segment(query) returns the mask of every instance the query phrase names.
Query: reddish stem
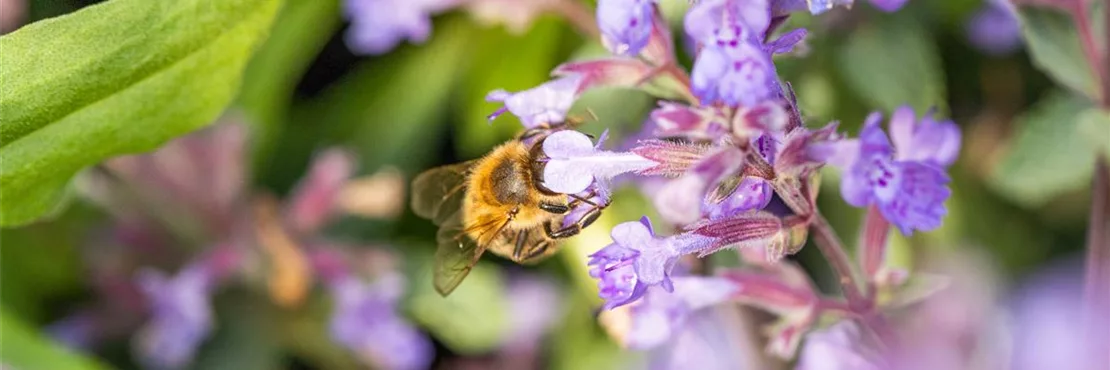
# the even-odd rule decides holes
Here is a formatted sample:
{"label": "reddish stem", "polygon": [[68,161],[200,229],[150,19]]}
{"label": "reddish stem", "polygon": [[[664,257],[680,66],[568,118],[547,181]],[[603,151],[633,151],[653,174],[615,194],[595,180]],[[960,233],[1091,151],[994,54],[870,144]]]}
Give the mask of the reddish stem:
{"label": "reddish stem", "polygon": [[[890,224],[875,206],[870,206],[868,210],[863,227],[862,233],[863,237],[860,256],[859,257],[861,266],[865,277],[874,277],[884,261],[887,247]],[[875,293],[875,288],[873,283],[868,280],[867,287],[867,297],[872,298]]]}
{"label": "reddish stem", "polygon": [[836,272],[838,281],[849,304],[856,311],[863,311],[869,309],[870,304],[861,294],[859,281],[850,263],[849,258],[843,247],[843,244],[835,232],[824,217],[819,212],[814,215],[810,226],[814,232],[814,242]]}
{"label": "reddish stem", "polygon": [[[1093,28],[1090,21],[1089,6],[1089,1],[1076,1],[1070,9],[1072,16],[1075,21],[1085,58],[1094,75],[1097,85],[1097,99],[1100,105],[1104,108],[1110,108],[1110,72],[1110,58],[1105,62],[1093,35]],[[1107,20],[1110,21],[1110,14]]]}
{"label": "reddish stem", "polygon": [[1088,327],[1095,328],[1088,338],[1093,343],[1100,343],[1104,340],[1110,339],[1110,331],[1107,312],[1110,308],[1110,234],[1110,175],[1110,168],[1103,153],[1095,153],[1098,157],[1095,169],[1092,192],[1092,204],[1088,229],[1087,246],[1085,288],[1084,297],[1086,317],[1090,321]]}

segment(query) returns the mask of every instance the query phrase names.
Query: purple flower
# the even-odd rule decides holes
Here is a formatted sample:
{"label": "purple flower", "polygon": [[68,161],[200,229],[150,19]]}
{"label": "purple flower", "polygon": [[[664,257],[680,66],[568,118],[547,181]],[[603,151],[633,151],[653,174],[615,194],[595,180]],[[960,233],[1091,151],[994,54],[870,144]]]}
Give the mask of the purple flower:
{"label": "purple flower", "polygon": [[487,95],[486,100],[492,102],[503,102],[504,106],[487,117],[491,120],[495,119],[507,110],[517,116],[526,128],[532,128],[546,124],[560,123],[564,121],[567,113],[577,96],[581,87],[582,77],[578,75],[569,75],[545,83],[533,88],[515,93],[510,93],[504,90],[494,90]]}
{"label": "purple flower", "polygon": [[877,351],[870,349],[860,328],[852,320],[843,320],[825,329],[810,333],[798,359],[797,370],[880,370],[886,368],[881,365],[880,355]]}
{"label": "purple flower", "polygon": [[543,172],[544,186],[555,193],[575,194],[584,191],[597,180],[604,181],[623,173],[644,170],[657,166],[658,163],[633,153],[612,152],[598,149],[586,135],[575,131],[565,130],[550,135],[543,141],[543,150],[549,158]]}
{"label": "purple flower", "polygon": [[685,26],[688,34],[703,45],[693,68],[691,79],[693,92],[705,104],[720,102],[730,105],[753,106],[763,101],[778,97],[781,91],[771,57],[771,53],[789,51],[804,38],[804,31],[790,32],[779,40],[764,45],[765,33],[770,25],[771,7],[765,0],[747,1],[725,0],[697,2],[686,15]]}
{"label": "purple flower", "polygon": [[938,122],[933,118],[931,112],[922,117],[920,121],[916,121],[913,109],[907,106],[902,106],[893,113],[890,122],[891,138],[896,149],[895,159],[906,161],[922,161],[945,167],[951,165],[958,157],[961,141],[961,135],[958,127],[950,120]]}
{"label": "purple flower", "polygon": [[726,279],[711,277],[682,276],[673,278],[675,288],[674,292],[668,292],[658,287],[650,288],[642,300],[629,306],[631,325],[622,337],[625,346],[634,349],[651,349],[671,341],[677,334],[683,331],[687,318],[696,311],[724,302],[737,290],[735,284]]}
{"label": "purple flower", "polygon": [[735,191],[722,201],[718,203],[706,202],[702,205],[702,209],[708,218],[713,219],[718,219],[730,217],[749,211],[763,209],[770,202],[772,194],[772,188],[770,183],[763,179],[752,177],[745,177],[737,187]]}
{"label": "purple flower", "polygon": [[900,9],[908,0],[870,0],[870,3],[875,7],[883,11],[888,12],[894,12]]}
{"label": "purple flower", "polygon": [[424,42],[431,33],[431,13],[453,6],[456,0],[346,0],[344,12],[351,21],[351,26],[346,36],[347,45],[352,51],[365,54],[381,54],[387,52],[404,40],[419,43]]}
{"label": "purple flower", "polygon": [[654,12],[654,0],[599,0],[597,7],[597,18],[599,27],[602,33],[603,42],[610,51],[614,54],[625,56],[635,56],[646,46],[651,35]]}
{"label": "purple flower", "polygon": [[429,366],[433,358],[434,349],[429,339],[401,318],[396,309],[397,302],[402,293],[402,279],[399,275],[389,274],[378,278],[374,283],[368,284],[351,275],[336,276],[327,283],[335,299],[335,309],[329,326],[331,335],[335,340],[353,352],[363,361],[385,369],[423,369]]}
{"label": "purple flower", "polygon": [[639,300],[650,286],[660,286],[669,293],[674,290],[670,274],[679,256],[701,248],[709,242],[709,238],[696,235],[681,234],[669,237],[658,237],[654,235],[649,219],[645,217],[638,222],[625,222],[613,228],[611,235],[614,242],[591,255],[588,263],[591,277],[598,279],[599,296],[605,300],[605,309],[611,309]]}
{"label": "purple flower", "polygon": [[947,184],[949,180],[942,166],[954,160],[959,135],[946,128],[950,123],[935,124],[931,119],[923,120],[921,125],[913,126],[911,120],[907,122],[905,110],[899,110],[892,120],[892,129],[900,146],[897,154],[879,125],[881,118],[880,113],[873,113],[866,121],[858,139],[840,141],[834,144],[835,150],[829,162],[844,169],[841,185],[842,196],[850,204],[857,207],[865,207],[872,204],[877,205],[883,216],[908,236],[915,230],[931,230],[940,226],[941,218],[946,212],[944,202],[950,194]]}
{"label": "purple flower", "polygon": [[559,291],[558,287],[549,280],[533,276],[524,275],[514,277],[509,285],[507,295],[510,299],[509,332],[504,341],[505,350],[519,352],[535,352],[543,336],[557,321],[562,313]]}
{"label": "purple flower", "polygon": [[987,0],[983,5],[973,16],[967,25],[968,39],[973,46],[988,54],[997,55],[1007,54],[1022,46],[1020,23],[1011,3],[1003,0]]}
{"label": "purple flower", "polygon": [[187,266],[175,276],[169,277],[158,271],[150,269],[141,270],[137,277],[137,283],[147,298],[151,313],[150,320],[139,332],[135,338],[136,352],[142,362],[156,368],[180,368],[189,364],[197,348],[209,334],[212,328],[210,296],[217,281],[229,272],[236,258],[233,254],[217,252],[206,258]]}
{"label": "purple flower", "polygon": [[670,222],[678,224],[687,224],[696,221],[702,214],[702,207],[707,189],[740,169],[744,163],[743,155],[737,148],[729,146],[706,155],[684,175],[665,184],[654,197],[654,204],[661,214]]}

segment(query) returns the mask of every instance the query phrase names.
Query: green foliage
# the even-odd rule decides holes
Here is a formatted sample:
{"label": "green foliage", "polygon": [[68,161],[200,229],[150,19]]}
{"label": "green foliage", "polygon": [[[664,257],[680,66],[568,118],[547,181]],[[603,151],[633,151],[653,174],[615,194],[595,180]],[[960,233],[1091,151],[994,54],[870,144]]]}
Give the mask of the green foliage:
{"label": "green foliage", "polygon": [[65,370],[106,369],[103,365],[72,352],[46,338],[33,327],[16,316],[9,313],[5,310],[0,309],[0,338],[0,361],[7,367],[15,369],[40,369]]}
{"label": "green foliage", "polygon": [[1078,129],[1081,115],[1084,111],[1092,109],[1089,103],[1083,99],[1058,93],[1046,97],[1016,122],[1018,131],[1005,156],[993,169],[989,177],[989,184],[999,193],[1026,206],[1040,206],[1065,191],[1080,189],[1088,185],[1094,160],[1093,147]]}
{"label": "green foliage", "polygon": [[1092,75],[1092,71],[1085,59],[1074,22],[1071,17],[1057,9],[1027,6],[1019,8],[1019,13],[1022,24],[1022,32],[1034,63],[1059,83],[1089,97],[1096,97],[1098,93],[1097,79]]}
{"label": "green foliage", "polygon": [[279,27],[273,27],[271,34],[254,55],[244,73],[242,86],[236,106],[245,112],[250,122],[255,124],[253,148],[258,156],[263,157],[272,154],[273,142],[287,119],[289,107],[293,100],[294,89],[304,72],[323,47],[328,39],[339,27],[339,0],[318,0],[314,1],[292,1],[285,4],[274,22]]}
{"label": "green foliage", "polygon": [[474,46],[476,50],[471,56],[473,60],[462,82],[462,92],[458,95],[462,122],[454,142],[462,158],[475,158],[485,153],[493,146],[523,130],[515,116],[507,114],[490,124],[485,117],[500,107],[500,103],[485,102],[485,96],[494,89],[503,89],[514,92],[534,87],[550,79],[550,72],[559,62],[559,48],[560,36],[565,30],[565,26],[559,22],[551,19],[538,22],[524,35],[514,36],[499,28],[479,31],[478,44]]}
{"label": "green foliage", "polygon": [[266,296],[239,289],[234,289],[218,296],[214,303],[215,331],[206,341],[191,367],[197,369],[230,369],[259,370],[281,368],[282,362],[282,354],[277,333],[289,323],[280,314],[278,308],[272,305]]}
{"label": "green foliage", "polygon": [[1089,145],[1096,149],[1101,151],[1110,158],[1110,111],[1094,109],[1088,109],[1079,114],[1078,121],[1078,129],[1081,136],[1088,140]]}
{"label": "green foliage", "polygon": [[939,53],[927,30],[909,14],[899,14],[856,30],[839,50],[838,63],[849,88],[870,104],[871,108],[889,111],[907,103],[919,112],[934,106],[945,110],[946,88],[944,82],[944,72],[940,64]]}
{"label": "green foliage", "polygon": [[0,206],[0,225],[9,226],[31,222],[48,211],[61,199],[68,180],[80,169],[112,156],[151,150],[170,139],[212,122],[236,94],[243,69],[255,46],[264,38],[279,4],[278,0],[189,0],[166,2],[139,0],[116,0],[92,6],[65,16],[34,23],[0,38],[5,57],[0,59],[0,77],[5,86],[0,92],[0,154],[5,164],[0,170],[0,183],[4,184],[5,200]]}
{"label": "green foliage", "polygon": [[432,280],[432,256],[425,256],[407,288],[412,292],[408,310],[412,313],[413,318],[453,351],[463,354],[478,354],[490,351],[501,345],[508,330],[508,304],[505,285],[501,270],[488,263],[480,263],[475,266],[466,279],[452,294],[445,298],[434,290]]}

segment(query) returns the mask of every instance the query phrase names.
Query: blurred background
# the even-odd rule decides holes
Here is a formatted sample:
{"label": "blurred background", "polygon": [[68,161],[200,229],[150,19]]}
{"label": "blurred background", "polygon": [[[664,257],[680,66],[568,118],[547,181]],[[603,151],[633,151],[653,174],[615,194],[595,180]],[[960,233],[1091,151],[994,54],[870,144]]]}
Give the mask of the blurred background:
{"label": "blurred background", "polygon": [[[180,330],[186,344],[194,334],[204,338],[186,367],[220,369],[342,369],[381,365],[380,359],[339,338],[329,326],[341,299],[327,254],[303,251],[339,250],[346,267],[333,269],[360,276],[402,274],[397,315],[431,339],[433,368],[620,368],[644,361],[645,354],[624,350],[597,319],[600,301],[585,268],[586,255],[609,243],[610,226],[654,214],[650,202],[636,187],[621,188],[605,216],[553,258],[537,266],[521,267],[488,255],[450,298],[440,298],[431,287],[429,266],[436,228],[407,209],[408,181],[427,168],[477,158],[522,128],[509,114],[490,123],[485,117],[501,106],[484,100],[491,89],[522,90],[547,82],[551,69],[566,61],[605,55],[605,50],[563,17],[568,11],[531,11],[527,1],[480,0],[435,12],[429,38],[421,43],[404,42],[375,56],[352,51],[347,39],[352,23],[339,0],[286,1],[267,38],[248,65],[238,98],[219,121],[192,142],[161,152],[143,168],[118,161],[84,171],[67,206],[51,219],[0,232],[0,304],[5,320],[2,333],[5,362],[43,369],[160,367],[136,352],[147,347],[149,331]],[[1073,127],[1078,104],[1031,64],[1011,18],[984,2],[911,0],[899,13],[882,13],[861,2],[852,10],[837,9],[821,16],[792,15],[789,25],[810,30],[804,51],[775,59],[782,79],[792,84],[811,128],[839,119],[843,131],[855,133],[869,111],[889,112],[903,103],[953,119],[963,132],[963,151],[953,168],[949,212],[941,229],[907,238],[892,232],[894,264],[920,270],[945,270],[953,260],[970,266],[970,278],[1001,302],[1030,277],[1049,267],[1079,274],[1090,196],[1090,140]],[[251,205],[240,210],[258,222],[243,233],[265,241],[241,248],[234,259],[244,267],[211,288],[211,332],[193,332],[199,326],[145,325],[162,302],[143,293],[142,271],[153,269],[171,275],[206,258],[218,259],[221,250],[203,230],[241,227],[207,212],[186,216],[188,203],[229,194]],[[328,160],[348,166],[351,177],[337,203],[344,215],[287,235],[265,228],[266,209],[300,198],[313,181],[327,182]],[[599,117],[582,128],[593,135],[610,129],[610,148],[639,131],[655,101],[645,93],[612,88],[589,93],[574,105],[572,115],[584,116],[588,107]],[[2,30],[7,33],[25,24],[75,11],[96,1],[3,0]],[[863,214],[839,198],[836,172],[829,170],[822,185],[820,207],[850,246],[854,244]],[[814,247],[793,255],[824,291],[836,292],[830,271]],[[203,184],[184,194],[150,178],[163,171],[187,183],[222,173],[236,191]],[[686,2],[662,0],[663,9],[677,31]],[[740,260],[730,251],[710,257],[712,266],[733,266]],[[195,152],[229,149],[196,163]],[[182,174],[181,162],[203,166]],[[174,353],[171,342],[152,353]],[[592,13],[592,1],[581,1],[582,9]],[[182,323],[195,318],[183,309]]]}

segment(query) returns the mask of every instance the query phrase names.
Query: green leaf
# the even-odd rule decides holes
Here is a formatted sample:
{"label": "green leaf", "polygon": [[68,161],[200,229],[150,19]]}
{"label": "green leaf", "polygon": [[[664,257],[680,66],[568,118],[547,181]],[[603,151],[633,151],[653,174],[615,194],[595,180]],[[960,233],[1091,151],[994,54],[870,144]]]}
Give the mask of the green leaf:
{"label": "green leaf", "polygon": [[481,262],[474,267],[462,284],[449,296],[443,297],[434,290],[432,280],[432,256],[424,256],[408,288],[411,292],[411,299],[408,303],[409,310],[415,321],[428,329],[436,338],[453,351],[462,354],[477,354],[490,351],[500,346],[508,329],[508,305],[504,280],[499,269],[492,264]]}
{"label": "green leaf", "polygon": [[871,24],[856,30],[839,50],[839,67],[849,87],[872,106],[889,112],[904,104],[909,104],[919,112],[932,107],[945,108],[946,92],[944,82],[944,72],[938,57],[939,53],[928,32],[908,14],[899,14],[889,21]]}
{"label": "green leaf", "polygon": [[20,369],[55,369],[59,370],[80,369],[107,369],[104,365],[75,353],[67,349],[43,336],[31,326],[4,310],[0,308],[0,338],[0,360],[5,368]]}
{"label": "green leaf", "polygon": [[1016,122],[1017,131],[1007,152],[993,169],[987,183],[1001,194],[1026,206],[1033,207],[1044,204],[1055,196],[1067,191],[1080,189],[1087,186],[1093,166],[1094,148],[1078,129],[1081,113],[1091,108],[1090,103],[1080,98],[1061,94],[1053,94],[1042,100]]}
{"label": "green leaf", "polygon": [[1088,143],[1096,150],[1100,150],[1110,161],[1110,111],[1094,109],[1089,109],[1080,114],[1078,119],[1079,123],[1078,128],[1080,136],[1088,139]]}
{"label": "green leaf", "polygon": [[[467,58],[473,29],[458,19],[448,19],[436,24],[432,39],[424,45],[409,45],[390,53],[387,57],[362,64],[339,83],[322,93],[320,97],[297,108],[294,121],[295,126],[282,136],[291,140],[317,133],[313,130],[324,130],[323,135],[330,141],[356,147],[364,171],[371,171],[386,163],[408,171],[422,164],[436,152],[427,145],[438,142],[436,126],[442,124],[447,101],[465,63],[458,62]],[[303,142],[299,144],[313,146],[306,150],[314,150],[319,143]],[[293,147],[293,153],[307,149],[303,147]],[[282,149],[282,155],[290,155]]]}
{"label": "green leaf", "polygon": [[1075,25],[1069,15],[1056,9],[1024,6],[1017,9],[1022,23],[1022,32],[1032,58],[1036,65],[1059,83],[1093,99],[1098,93],[1097,80],[1092,74],[1092,70],[1086,63]]}
{"label": "green leaf", "polygon": [[274,27],[271,34],[254,55],[244,73],[242,86],[236,105],[244,111],[255,128],[252,146],[258,158],[268,158],[274,149],[274,142],[288,115],[288,110],[293,98],[295,89],[304,72],[340,25],[339,0],[317,0],[313,1],[293,1],[285,4],[274,22],[280,27]]}
{"label": "green leaf", "polygon": [[278,0],[185,0],[168,2],[139,0],[115,0],[84,8],[76,13],[31,24],[0,39],[4,57],[0,59],[0,80],[5,82],[0,94],[0,157],[5,163],[0,169],[0,182],[4,187],[4,201],[0,206],[0,227],[29,223],[53,208],[62,195],[69,179],[80,169],[112,156],[148,151],[173,138],[213,122],[236,94],[242,71],[255,46],[265,37],[278,6]]}
{"label": "green leaf", "polygon": [[282,353],[279,340],[281,328],[289,322],[288,317],[283,317],[279,309],[271,304],[268,297],[240,288],[221,293],[214,303],[217,322],[211,337],[207,338],[193,362],[191,368],[198,369],[232,369],[253,370],[275,369],[282,367]]}

